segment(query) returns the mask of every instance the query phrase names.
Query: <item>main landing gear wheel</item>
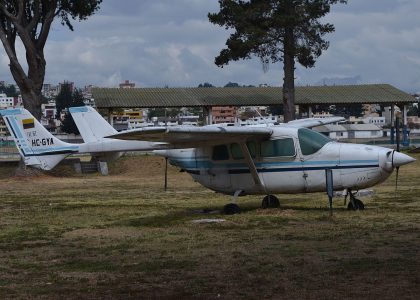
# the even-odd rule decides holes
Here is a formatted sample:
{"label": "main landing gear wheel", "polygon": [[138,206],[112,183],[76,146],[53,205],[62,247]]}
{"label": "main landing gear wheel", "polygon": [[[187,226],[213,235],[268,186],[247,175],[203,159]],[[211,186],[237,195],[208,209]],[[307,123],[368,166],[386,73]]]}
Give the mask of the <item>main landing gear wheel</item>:
{"label": "main landing gear wheel", "polygon": [[278,198],[276,196],[272,195],[268,195],[263,198],[262,203],[261,205],[263,209],[272,208],[276,208],[280,207],[280,203]]}
{"label": "main landing gear wheel", "polygon": [[238,205],[234,203],[230,203],[225,205],[223,210],[226,215],[228,215],[239,214],[241,211]]}
{"label": "main landing gear wheel", "polygon": [[[356,199],[354,199],[348,203],[347,209],[350,210],[355,210],[353,211],[360,210],[364,210],[364,204],[361,200],[354,198]],[[353,204],[354,202],[354,206]]]}

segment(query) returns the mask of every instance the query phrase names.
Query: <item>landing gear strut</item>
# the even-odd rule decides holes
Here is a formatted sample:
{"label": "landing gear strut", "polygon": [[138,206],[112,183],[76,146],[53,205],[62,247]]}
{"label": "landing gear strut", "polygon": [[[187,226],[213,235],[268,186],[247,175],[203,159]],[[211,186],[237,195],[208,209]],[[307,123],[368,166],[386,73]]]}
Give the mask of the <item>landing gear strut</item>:
{"label": "landing gear strut", "polygon": [[268,195],[263,198],[262,203],[261,205],[263,209],[272,208],[276,208],[280,207],[280,203],[278,198],[276,196],[272,195]]}
{"label": "landing gear strut", "polygon": [[350,210],[356,211],[357,210],[364,210],[364,203],[360,200],[356,198],[355,197],[351,191],[352,190],[348,190],[348,193],[350,197],[350,201],[348,204],[347,209]]}

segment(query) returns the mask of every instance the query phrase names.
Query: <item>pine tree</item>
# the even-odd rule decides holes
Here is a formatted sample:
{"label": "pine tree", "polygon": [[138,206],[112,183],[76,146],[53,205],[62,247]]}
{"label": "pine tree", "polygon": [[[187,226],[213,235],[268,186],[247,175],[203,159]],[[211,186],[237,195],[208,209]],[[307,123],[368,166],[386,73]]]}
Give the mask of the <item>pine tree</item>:
{"label": "pine tree", "polygon": [[219,13],[207,14],[211,23],[233,30],[226,43],[227,48],[222,50],[215,60],[215,64],[219,66],[227,65],[231,61],[236,61],[242,59],[249,59],[253,56],[259,57],[263,64],[263,68],[267,69],[269,62],[275,63],[279,61],[283,61],[284,78],[283,83],[283,102],[285,122],[295,119],[295,87],[294,83],[295,71],[295,60],[307,68],[313,67],[317,58],[328,48],[329,44],[323,36],[334,31],[334,26],[328,23],[322,24],[319,20],[330,12],[331,5],[338,2],[347,4],[347,0],[251,0],[247,1],[241,0],[219,0],[220,9]]}

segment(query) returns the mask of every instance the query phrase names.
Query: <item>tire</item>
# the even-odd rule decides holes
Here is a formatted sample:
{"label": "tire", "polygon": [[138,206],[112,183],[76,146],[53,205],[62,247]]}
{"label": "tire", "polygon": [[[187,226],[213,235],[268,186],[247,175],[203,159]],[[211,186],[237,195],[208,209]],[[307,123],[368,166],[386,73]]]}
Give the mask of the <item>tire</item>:
{"label": "tire", "polygon": [[272,208],[276,208],[280,207],[280,203],[278,198],[276,196],[272,195],[268,195],[263,198],[262,203],[261,205],[263,209]]}
{"label": "tire", "polygon": [[348,210],[354,210],[352,211],[360,210],[364,210],[365,206],[364,208],[364,204],[361,200],[357,199],[354,199],[354,205],[355,203],[354,207],[352,201],[349,202],[348,207],[347,205]]}
{"label": "tire", "polygon": [[239,214],[241,211],[238,205],[234,203],[230,203],[226,205],[225,205],[223,210],[226,215],[230,215]]}

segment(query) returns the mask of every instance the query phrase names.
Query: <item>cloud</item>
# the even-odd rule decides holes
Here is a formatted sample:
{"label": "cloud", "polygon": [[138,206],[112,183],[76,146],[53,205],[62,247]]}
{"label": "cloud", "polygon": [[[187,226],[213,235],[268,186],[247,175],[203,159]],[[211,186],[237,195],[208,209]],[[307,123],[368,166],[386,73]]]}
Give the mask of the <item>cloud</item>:
{"label": "cloud", "polygon": [[[89,84],[108,86],[116,86],[119,80],[129,79],[144,87],[179,86],[195,86],[206,81],[223,87],[228,81],[256,85],[262,83],[281,86],[283,77],[281,63],[271,65],[268,72],[264,73],[258,58],[230,63],[222,68],[215,66],[214,59],[225,46],[229,32],[208,22],[207,13],[218,11],[218,2],[205,0],[150,0],[146,1],[128,0],[106,0],[97,14],[82,22],[74,22],[75,31],[71,32],[58,22],[54,23],[45,51],[47,62],[46,82],[56,83],[65,80],[74,80],[79,87]],[[295,83],[303,85],[319,83],[324,78],[359,78],[361,83],[383,82],[392,84],[407,91],[417,91],[420,85],[420,44],[418,40],[420,33],[420,0],[350,0],[347,5],[335,5],[324,21],[334,23],[337,32],[325,36],[330,42],[330,48],[318,59],[315,68],[307,69],[297,66]],[[0,49],[0,80],[12,81],[7,65],[8,60]]]}

